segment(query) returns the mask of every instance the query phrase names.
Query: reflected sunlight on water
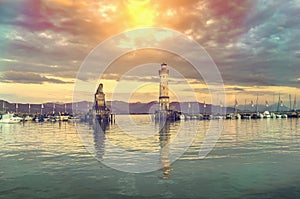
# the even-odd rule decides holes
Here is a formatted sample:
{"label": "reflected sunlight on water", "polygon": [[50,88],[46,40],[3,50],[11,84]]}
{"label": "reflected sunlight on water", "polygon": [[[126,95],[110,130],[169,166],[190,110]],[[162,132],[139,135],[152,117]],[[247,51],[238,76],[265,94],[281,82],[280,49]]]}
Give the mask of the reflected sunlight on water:
{"label": "reflected sunlight on water", "polygon": [[[299,165],[300,141],[299,119],[233,120],[225,120],[222,134],[214,148],[205,159],[200,159],[198,154],[206,134],[208,128],[220,128],[216,125],[209,127],[209,121],[193,121],[199,128],[196,137],[191,145],[183,155],[172,164],[182,143],[186,141],[184,137],[180,137],[180,141],[173,147],[169,144],[175,141],[177,130],[181,125],[177,123],[170,124],[162,129],[149,121],[149,116],[134,116],[134,122],[148,127],[140,129],[140,133],[152,129],[152,132],[145,132],[145,137],[137,137],[133,134],[124,132],[117,124],[109,126],[104,134],[95,133],[95,129],[91,126],[85,124],[63,123],[46,123],[0,124],[0,195],[5,198],[31,197],[29,198],[62,198],[66,197],[77,198],[87,197],[108,198],[140,198],[144,197],[157,198],[265,198],[300,198],[300,169]],[[154,153],[159,156],[155,159],[161,168],[156,171],[142,174],[124,173],[105,166],[94,158],[88,151],[92,152],[97,158],[113,160],[115,164],[132,164],[132,158],[136,158],[140,161],[147,161],[147,156],[135,156],[135,154],[143,154]],[[129,151],[126,156],[118,151],[113,145]],[[85,129],[85,133],[78,136],[76,129],[76,124],[78,128]],[[189,135],[188,128],[190,124],[186,121],[180,121],[186,124],[183,129]],[[127,122],[118,115],[120,122]],[[126,130],[133,128],[138,132],[135,127],[127,126]],[[84,139],[82,144],[80,137]],[[214,123],[220,121],[210,121]]]}

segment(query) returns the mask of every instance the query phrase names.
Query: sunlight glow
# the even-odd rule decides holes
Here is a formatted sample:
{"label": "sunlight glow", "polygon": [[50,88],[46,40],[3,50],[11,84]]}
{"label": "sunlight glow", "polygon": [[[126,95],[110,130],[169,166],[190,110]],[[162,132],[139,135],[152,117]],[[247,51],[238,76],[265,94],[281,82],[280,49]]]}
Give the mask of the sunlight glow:
{"label": "sunlight glow", "polygon": [[73,6],[74,5],[74,1],[72,0],[52,0],[52,3],[54,3],[66,6]]}
{"label": "sunlight glow", "polygon": [[153,26],[155,23],[156,14],[155,9],[151,5],[149,0],[126,0],[125,3],[130,18],[129,25],[131,27],[149,26]]}

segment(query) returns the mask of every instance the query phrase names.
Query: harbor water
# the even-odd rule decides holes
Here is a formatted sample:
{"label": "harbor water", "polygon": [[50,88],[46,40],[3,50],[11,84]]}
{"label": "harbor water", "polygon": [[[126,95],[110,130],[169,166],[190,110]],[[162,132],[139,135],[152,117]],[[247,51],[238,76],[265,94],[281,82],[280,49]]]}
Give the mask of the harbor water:
{"label": "harbor water", "polygon": [[[165,129],[167,133],[162,136],[159,132],[158,127],[151,123],[148,115],[137,115],[131,116],[136,126],[126,123],[125,116],[116,115],[117,123],[107,127],[105,134],[98,135],[90,125],[84,123],[62,122],[46,122],[40,123],[28,122],[17,124],[0,124],[0,198],[164,198],[288,198],[300,198],[300,119],[272,119],[246,120],[226,120],[222,121],[223,130],[212,150],[203,158],[199,158],[199,152],[209,129],[214,130],[211,124],[220,124],[219,120],[182,121],[171,124]],[[162,167],[157,170],[137,173],[121,171],[117,168],[125,162],[129,164],[136,153],[159,152]],[[183,123],[187,124],[184,128],[188,136],[189,121],[198,127],[196,135],[187,149],[182,155],[172,159],[174,150],[162,151],[160,149],[175,140],[178,129]],[[116,147],[110,147],[109,142],[130,152],[126,155],[117,152]],[[114,168],[102,162],[102,160],[110,160],[115,164]],[[140,155],[138,161],[143,162],[145,157]],[[183,142],[187,141],[182,137]]]}

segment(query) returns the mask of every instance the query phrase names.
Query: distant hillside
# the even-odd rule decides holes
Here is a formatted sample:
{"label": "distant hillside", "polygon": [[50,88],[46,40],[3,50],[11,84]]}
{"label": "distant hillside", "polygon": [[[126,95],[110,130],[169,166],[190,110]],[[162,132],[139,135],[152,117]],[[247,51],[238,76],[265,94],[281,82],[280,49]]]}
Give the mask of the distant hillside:
{"label": "distant hillside", "polygon": [[[283,105],[278,107],[278,104],[273,104],[268,106],[264,105],[258,105],[258,111],[260,112],[267,111],[265,110],[274,112],[279,111],[288,111],[291,109],[288,107]],[[253,107],[250,105],[240,105],[236,108],[240,111],[247,111],[252,112],[256,111],[256,105],[253,106]]]}
{"label": "distant hillside", "polygon": [[[129,103],[121,101],[108,101],[107,106],[111,109],[114,114],[138,114],[153,113],[159,109],[159,105],[157,101],[154,101],[146,103],[137,102],[135,103]],[[221,108],[221,107],[209,104],[207,104],[205,109],[203,103],[195,102],[181,102],[183,103],[175,102],[170,102],[170,108],[174,110],[180,111],[184,113],[189,113],[193,114],[198,113],[211,113],[212,109],[213,109],[215,113],[218,112],[234,112],[234,108],[232,107]],[[62,103],[57,103],[49,102],[43,104],[43,113],[52,113],[53,111],[58,112],[79,113],[85,113],[93,107],[93,102],[81,101],[83,102],[60,104]],[[30,104],[30,111],[29,108],[29,104],[18,103],[18,112],[23,113],[29,113],[33,114],[41,112],[42,104]],[[3,112],[5,111],[16,112],[16,103],[11,103],[6,101],[0,100],[0,111]],[[264,105],[258,105],[258,109],[261,113],[266,110],[273,111],[277,111],[277,103],[268,107]],[[257,108],[249,105],[245,106],[241,105],[237,107],[239,111],[249,111],[254,112]],[[284,106],[279,108],[280,111],[288,111],[289,107]]]}
{"label": "distant hillside", "polygon": [[[118,114],[134,114],[153,113],[159,109],[159,105],[157,101],[153,101],[148,103],[143,103],[139,102],[135,103],[128,103],[120,101],[115,101],[107,103],[108,107],[112,110],[113,113]],[[208,104],[207,103],[205,111],[204,108],[203,103],[193,102],[185,102],[181,103],[177,102],[171,102],[169,107],[173,110],[180,111],[186,113],[210,113],[213,106],[215,108],[214,111],[221,111],[220,107]],[[227,112],[233,112],[234,110],[235,109],[228,107],[230,108],[223,108],[223,112],[226,109]]]}
{"label": "distant hillside", "polygon": [[[12,103],[2,100],[0,100],[0,111],[3,112],[8,112],[6,111],[13,112],[28,113],[30,112],[31,114],[40,113],[42,109],[43,114],[44,113],[52,113],[53,111],[58,112],[64,112],[73,113],[72,107],[72,103],[68,103],[64,104],[58,103],[49,102],[41,104],[30,104],[16,103]],[[76,103],[77,105],[74,104],[75,109],[77,107],[77,111],[80,112],[87,112],[88,109],[92,107],[93,103],[84,101]]]}

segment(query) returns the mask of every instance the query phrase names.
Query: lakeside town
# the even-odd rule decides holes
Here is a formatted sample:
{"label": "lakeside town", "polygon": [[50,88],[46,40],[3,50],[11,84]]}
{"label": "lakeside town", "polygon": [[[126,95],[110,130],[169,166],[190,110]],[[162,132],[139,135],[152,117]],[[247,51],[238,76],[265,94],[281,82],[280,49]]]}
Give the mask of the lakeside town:
{"label": "lakeside town", "polygon": [[266,100],[264,105],[259,104],[259,100],[258,95],[255,101],[251,100],[249,105],[245,99],[245,104],[240,106],[236,98],[233,107],[227,106],[227,108],[221,104],[215,105],[197,102],[169,102],[168,83],[169,70],[167,68],[167,64],[163,63],[159,72],[160,79],[159,102],[139,103],[129,103],[117,101],[110,102],[106,102],[102,83],[100,83],[97,90],[94,95],[95,102],[89,102],[63,103],[27,104],[12,103],[2,100],[2,109],[0,113],[0,123],[15,123],[29,121],[41,122],[48,121],[52,122],[61,121],[87,121],[93,119],[107,122],[111,121],[114,115],[123,114],[151,114],[154,121],[167,120],[173,121],[180,120],[202,120],[225,119],[252,119],[275,118],[279,119],[284,118],[300,118],[300,111],[297,107],[296,96],[292,102],[292,95],[289,95],[289,107],[285,106],[280,94],[277,103],[271,104]]}

